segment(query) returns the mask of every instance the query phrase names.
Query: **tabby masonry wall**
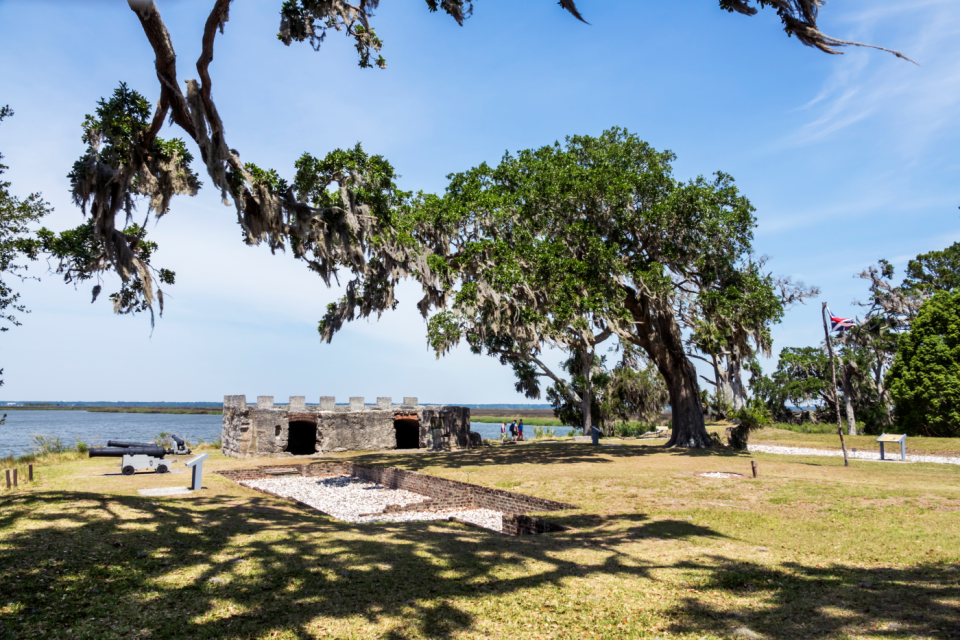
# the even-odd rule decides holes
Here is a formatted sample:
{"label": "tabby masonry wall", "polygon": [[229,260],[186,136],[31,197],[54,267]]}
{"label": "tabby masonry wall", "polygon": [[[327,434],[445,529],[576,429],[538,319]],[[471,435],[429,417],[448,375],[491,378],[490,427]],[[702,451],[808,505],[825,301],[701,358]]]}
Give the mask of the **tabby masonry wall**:
{"label": "tabby masonry wall", "polygon": [[278,466],[261,466],[253,469],[225,470],[214,472],[237,482],[260,479],[278,475],[295,474],[307,477],[322,477],[336,475],[349,475],[390,488],[406,490],[432,498],[427,502],[405,507],[388,507],[384,512],[453,509],[484,508],[504,513],[503,532],[511,535],[534,534],[566,529],[558,525],[525,515],[527,513],[578,509],[575,505],[560,502],[394,468],[367,467],[348,461],[334,463],[294,464]]}

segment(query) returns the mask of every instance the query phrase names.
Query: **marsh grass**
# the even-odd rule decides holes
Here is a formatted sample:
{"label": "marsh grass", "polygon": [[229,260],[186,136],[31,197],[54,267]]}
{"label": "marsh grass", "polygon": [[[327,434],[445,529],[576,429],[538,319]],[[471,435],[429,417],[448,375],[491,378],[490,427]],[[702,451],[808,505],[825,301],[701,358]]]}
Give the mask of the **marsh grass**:
{"label": "marsh grass", "polygon": [[[924,464],[896,465],[824,458],[793,458],[722,451],[680,452],[638,440],[607,447],[565,442],[525,444],[448,453],[381,453],[323,456],[404,468],[509,490],[578,504],[580,509],[543,515],[575,529],[565,533],[513,538],[448,522],[354,525],[335,521],[315,511],[247,490],[209,471],[277,463],[273,460],[228,460],[215,452],[208,461],[203,492],[180,498],[143,498],[136,489],[186,484],[189,477],[143,473],[123,478],[109,459],[70,460],[45,468],[36,487],[0,498],[0,637],[89,638],[578,638],[725,638],[742,625],[768,638],[951,638],[960,626],[960,467]],[[759,461],[760,479],[710,479],[696,475],[706,471],[749,472],[750,459]]]}

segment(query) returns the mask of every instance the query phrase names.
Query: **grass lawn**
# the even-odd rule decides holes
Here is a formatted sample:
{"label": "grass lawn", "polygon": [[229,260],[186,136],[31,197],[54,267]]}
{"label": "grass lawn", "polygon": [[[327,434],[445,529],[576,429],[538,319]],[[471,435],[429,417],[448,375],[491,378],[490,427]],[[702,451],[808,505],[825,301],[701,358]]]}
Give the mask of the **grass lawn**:
{"label": "grass lawn", "polygon": [[[360,463],[389,465],[577,504],[581,509],[543,515],[577,530],[558,534],[513,538],[453,523],[345,524],[312,510],[248,490],[208,471],[255,466],[256,460],[231,460],[215,454],[206,462],[205,491],[187,497],[148,498],[137,495],[137,488],[188,485],[188,474],[117,476],[117,460],[96,458],[39,467],[32,486],[0,494],[0,638],[574,638],[729,638],[742,626],[766,638],[960,638],[960,466],[854,461],[845,469],[840,458],[795,458],[725,451],[675,452],[641,440],[602,447],[566,442],[495,446],[455,453],[342,454]],[[760,479],[710,479],[696,474],[715,470],[749,474],[751,458],[759,463]],[[803,447],[820,437],[791,433]],[[763,432],[757,440],[784,441]]]}

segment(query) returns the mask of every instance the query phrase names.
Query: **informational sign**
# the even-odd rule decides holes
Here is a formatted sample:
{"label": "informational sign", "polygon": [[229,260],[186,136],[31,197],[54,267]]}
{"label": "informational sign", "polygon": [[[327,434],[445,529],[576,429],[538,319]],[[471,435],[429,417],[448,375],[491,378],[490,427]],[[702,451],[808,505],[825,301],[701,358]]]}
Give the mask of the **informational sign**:
{"label": "informational sign", "polygon": [[202,486],[203,461],[210,457],[208,453],[203,453],[185,462],[185,466],[192,468],[192,480],[190,489],[194,491],[200,490]]}
{"label": "informational sign", "polygon": [[882,434],[877,440],[880,445],[881,460],[885,460],[885,443],[899,443],[901,451],[901,460],[906,460],[905,446],[906,434]]}

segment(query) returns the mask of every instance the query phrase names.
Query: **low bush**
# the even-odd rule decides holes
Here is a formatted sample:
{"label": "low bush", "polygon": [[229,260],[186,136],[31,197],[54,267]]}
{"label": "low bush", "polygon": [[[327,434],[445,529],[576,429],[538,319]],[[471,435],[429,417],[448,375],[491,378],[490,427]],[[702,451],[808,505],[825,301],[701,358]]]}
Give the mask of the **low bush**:
{"label": "low bush", "polygon": [[36,434],[30,437],[33,443],[33,449],[36,455],[40,456],[44,456],[52,454],[61,454],[70,450],[71,448],[63,442],[59,436],[52,436]]}
{"label": "low bush", "polygon": [[741,409],[734,412],[734,425],[730,430],[729,443],[732,448],[743,450],[747,449],[750,432],[763,428],[772,424],[770,411],[764,402],[758,397],[749,399]]}
{"label": "low bush", "polygon": [[551,426],[533,426],[534,439],[553,438],[557,436],[557,432],[555,428]]}

